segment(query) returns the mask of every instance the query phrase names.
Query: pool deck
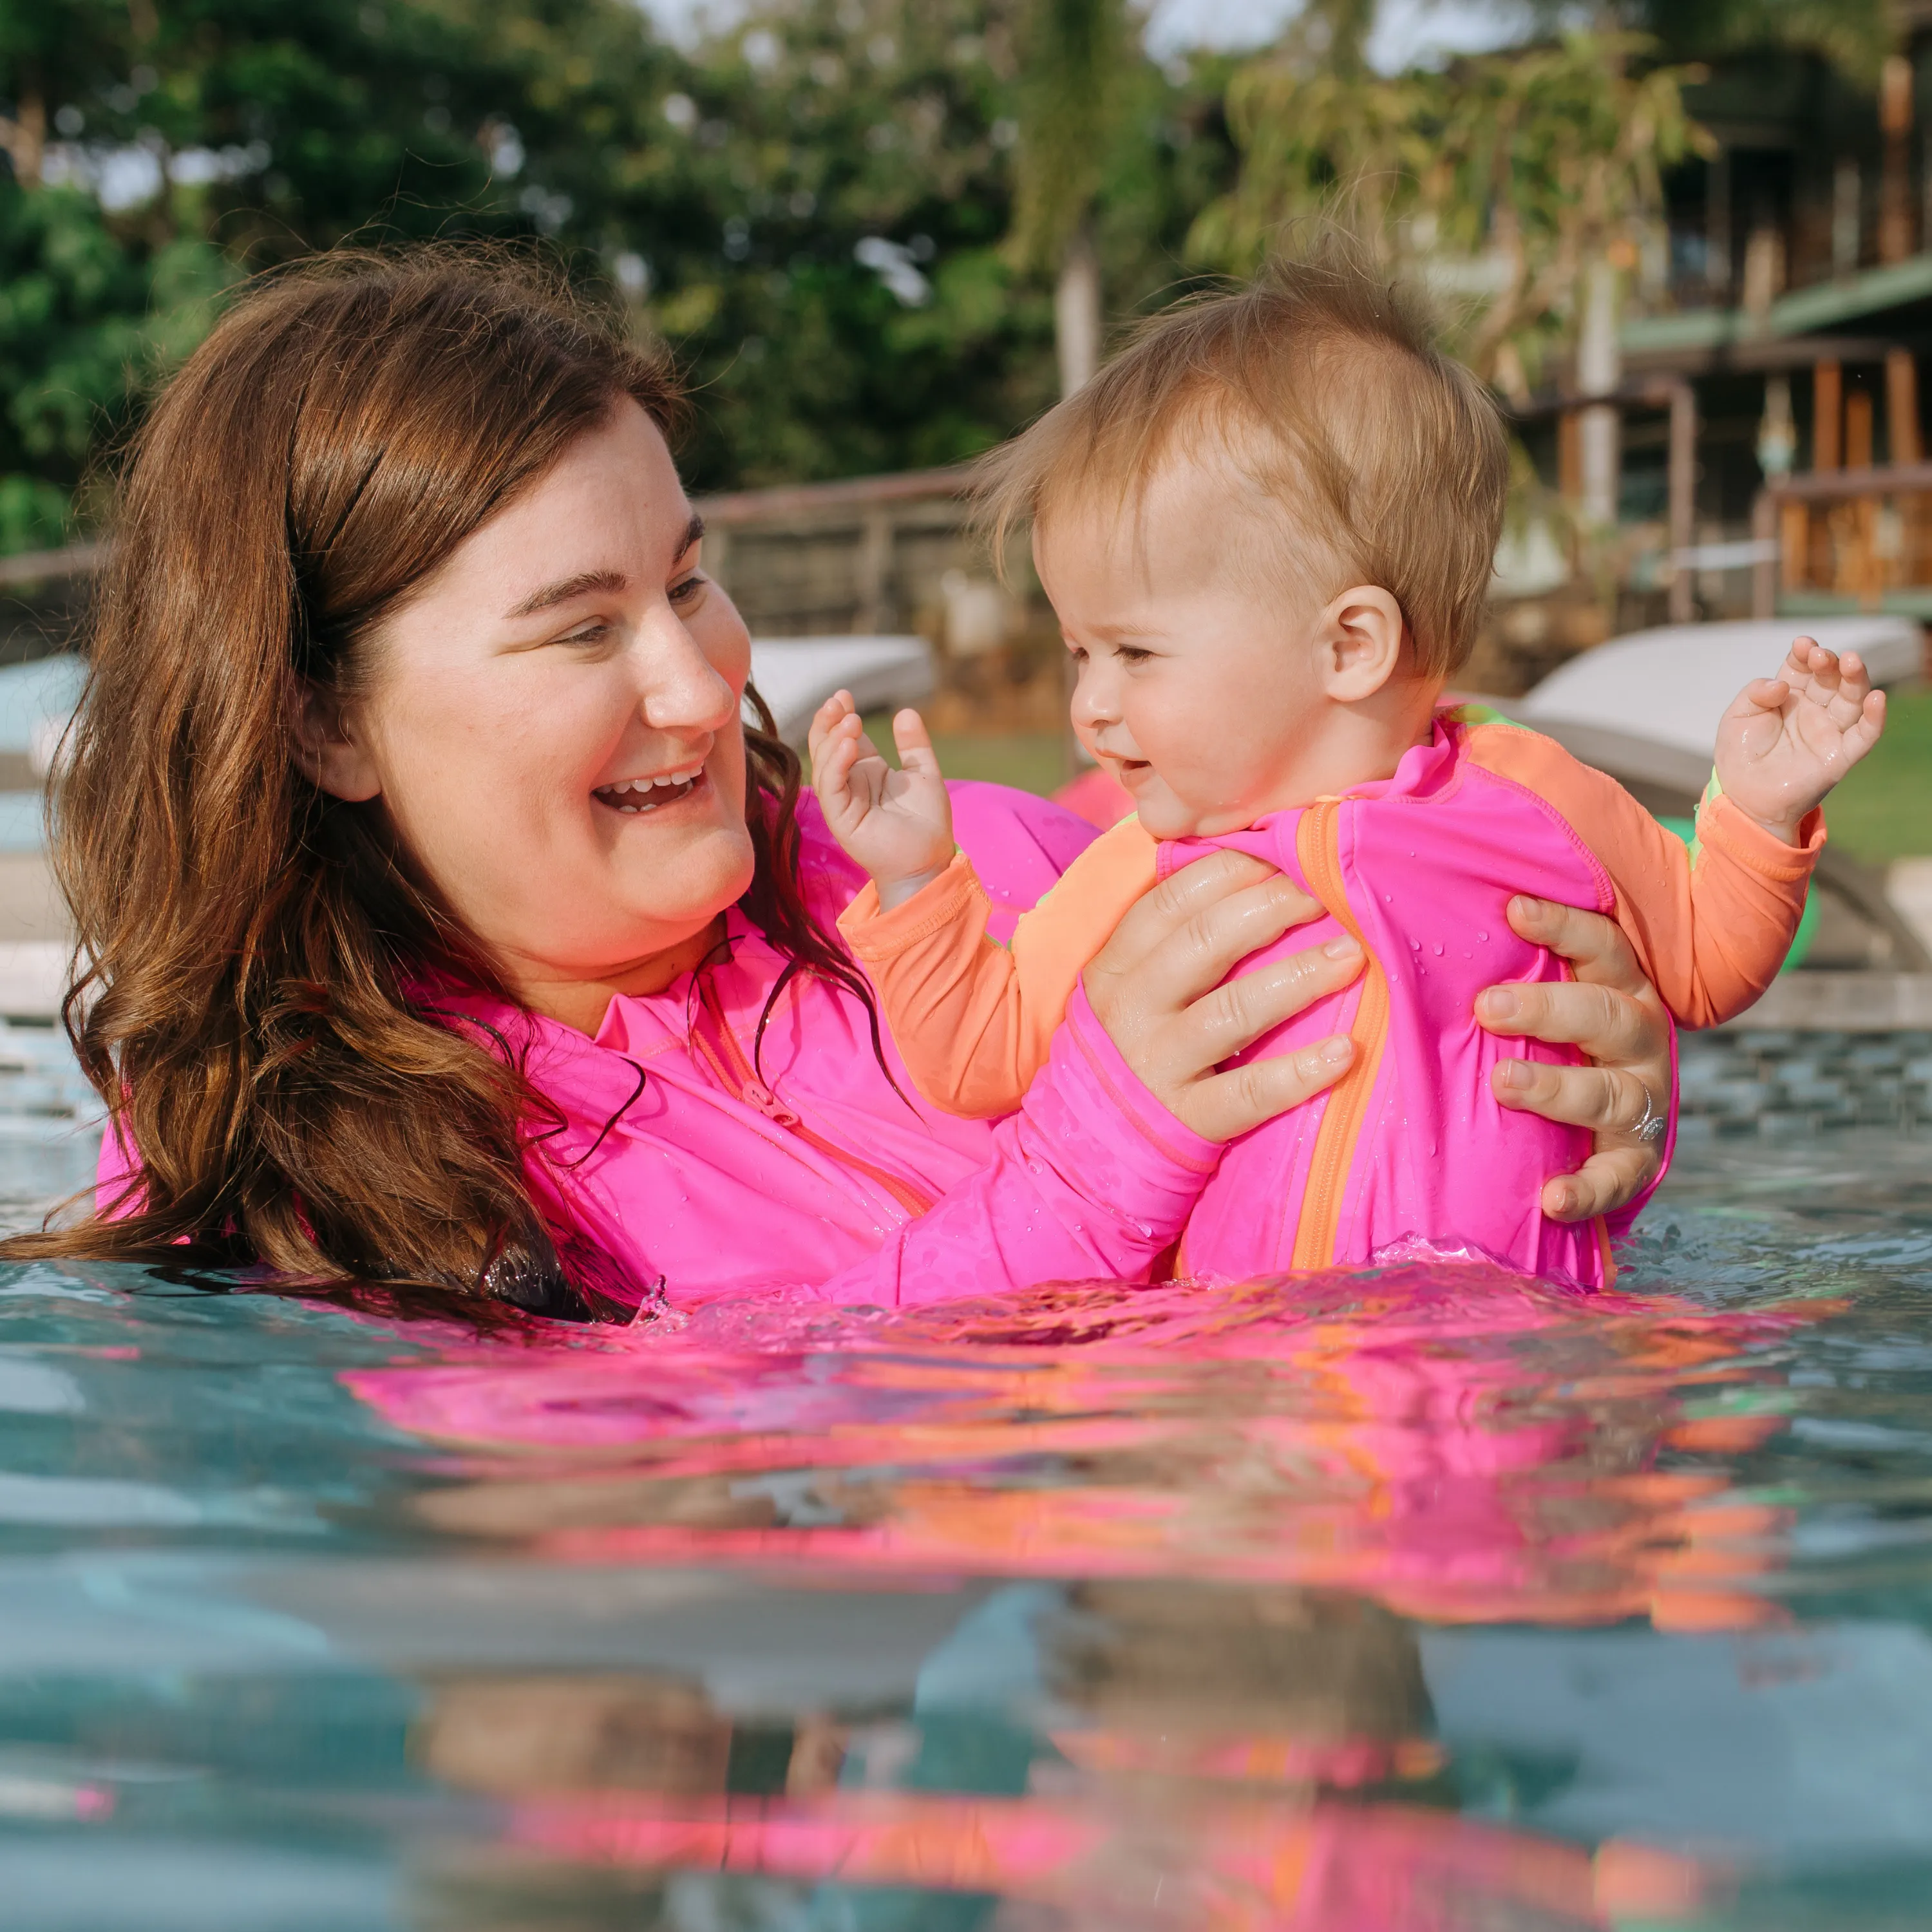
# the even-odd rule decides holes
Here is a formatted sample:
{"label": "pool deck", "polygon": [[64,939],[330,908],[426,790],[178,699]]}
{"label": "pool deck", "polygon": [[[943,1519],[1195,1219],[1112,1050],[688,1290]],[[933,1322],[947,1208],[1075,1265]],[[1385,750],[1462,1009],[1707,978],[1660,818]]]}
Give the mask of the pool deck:
{"label": "pool deck", "polygon": [[[1757,1005],[1722,1029],[1874,1034],[1932,1029],[1932,974],[1819,971],[1789,973],[1779,979]],[[44,852],[0,850],[0,1018],[32,1021],[55,1018],[64,985],[70,944],[66,921]],[[1891,891],[1908,919],[1932,940],[1932,859],[1902,861],[1893,868]]]}

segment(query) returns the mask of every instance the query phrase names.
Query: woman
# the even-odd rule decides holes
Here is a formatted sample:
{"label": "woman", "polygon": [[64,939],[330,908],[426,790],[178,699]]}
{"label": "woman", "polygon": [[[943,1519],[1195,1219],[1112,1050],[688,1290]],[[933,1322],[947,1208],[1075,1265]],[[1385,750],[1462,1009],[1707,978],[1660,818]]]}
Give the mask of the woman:
{"label": "woman", "polygon": [[[58,809],[57,863],[80,940],[69,1028],[112,1117],[95,1217],[14,1241],[9,1254],[254,1261],[303,1284],[383,1284],[392,1306],[453,1292],[557,1312],[632,1312],[656,1286],[675,1303],[774,1288],[887,1305],[1075,1277],[1144,1276],[1178,1238],[1220,1142],[1321,1090],[1348,1064],[1346,1040],[1226,1073],[1216,1064],[1359,970],[1359,957],[1313,955],[1217,986],[1234,964],[1312,912],[1288,882],[1233,854],[1190,868],[1124,920],[1022,1114],[992,1127],[924,1108],[879,1039],[863,981],[828,932],[857,880],[798,793],[796,761],[768,732],[740,726],[750,655],[742,622],[700,566],[701,534],[668,453],[679,401],[664,366],[520,271],[435,252],[388,260],[338,256],[260,285],[230,312],[159,399],[134,447]],[[1547,908],[1526,914],[1600,986],[1504,989],[1498,1026],[1582,1044],[1622,1072],[1517,1063],[1512,1100],[1612,1134],[1670,1088],[1667,1031],[1622,945],[1604,924]],[[1052,807],[994,788],[962,788],[962,842],[1015,908],[1032,902],[1088,834]],[[1557,1211],[1582,1215],[1628,1202],[1657,1162],[1629,1136],[1552,1189]]]}

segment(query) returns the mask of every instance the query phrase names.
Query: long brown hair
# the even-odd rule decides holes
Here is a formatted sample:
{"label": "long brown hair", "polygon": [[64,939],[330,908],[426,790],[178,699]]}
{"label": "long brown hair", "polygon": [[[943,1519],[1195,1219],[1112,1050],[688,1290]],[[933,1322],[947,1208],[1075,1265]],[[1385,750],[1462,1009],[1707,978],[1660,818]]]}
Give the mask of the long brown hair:
{"label": "long brown hair", "polygon": [[[481,947],[394,844],[381,803],[346,804],[322,793],[299,769],[290,711],[296,679],[348,696],[368,678],[371,638],[400,599],[627,395],[668,431],[682,412],[673,372],[530,260],[437,248],[390,256],[336,254],[263,280],[242,297],[155,402],[123,466],[112,556],[92,617],[89,674],[55,797],[54,865],[78,934],[66,1028],[136,1170],[123,1198],[85,1219],[0,1243],[0,1256],[263,1264],[282,1279],[404,1310],[462,1297],[574,1314],[630,1300],[603,1257],[535,1206],[523,1166],[528,1145],[560,1122],[523,1078],[517,1055],[443,1022],[422,988],[439,973],[502,990]],[[867,997],[856,968],[810,919],[797,881],[799,761],[765,726],[748,732],[748,814],[758,866],[744,908],[792,963]]]}

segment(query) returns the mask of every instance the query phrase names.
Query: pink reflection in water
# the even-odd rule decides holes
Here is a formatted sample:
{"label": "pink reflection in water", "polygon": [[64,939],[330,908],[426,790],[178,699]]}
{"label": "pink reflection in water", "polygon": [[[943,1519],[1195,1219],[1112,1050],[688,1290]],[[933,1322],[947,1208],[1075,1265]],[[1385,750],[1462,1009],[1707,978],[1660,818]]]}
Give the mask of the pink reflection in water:
{"label": "pink reflection in water", "polygon": [[1600,1622],[1640,1616],[1670,1628],[1749,1628],[1776,1617],[1766,1582],[1786,1561],[1786,1514],[1732,1494],[1726,1462],[1780,1427],[1780,1346],[1822,1302],[1720,1312],[1664,1297],[1570,1294],[1496,1270],[1416,1266],[1210,1289],[1080,1286],[899,1317],[742,1306],[554,1346],[467,1347],[435,1363],[354,1372],[344,1379],[390,1422],[436,1446],[420,1515],[450,1534],[503,1540],[552,1562],[784,1567],[796,1585],[860,1574],[885,1592],[978,1576],[1056,1580],[1070,1620],[1040,1641],[1051,1694],[1022,1790],[904,1790],[869,1756],[866,1730],[826,1712],[798,1714],[781,1789],[755,1797],[729,1790],[734,1723],[682,1679],[444,1680],[432,1690],[417,1742],[425,1767],[502,1806],[498,1856],[544,1870],[674,1872],[999,1894],[1002,1924],[1334,1932],[1436,1932],[1478,1923],[1588,1928],[1694,1915],[1725,1889],[1721,1874],[1664,1850],[1612,1841],[1588,1849],[1458,1815],[1408,1618]]}
{"label": "pink reflection in water", "polygon": [[393,1424],[444,1446],[446,1485],[420,1499],[424,1516],[451,1532],[522,1540],[555,1561],[788,1563],[899,1574],[1180,1577],[1360,1591],[1403,1614],[1443,1620],[1604,1622],[1643,1616],[1669,1628],[1744,1627],[1775,1614],[1754,1582],[1784,1562],[1786,1514],[1730,1496],[1724,1455],[1750,1450],[1778,1428],[1778,1343],[1823,1304],[1718,1312],[1664,1297],[1573,1294],[1495,1269],[1413,1264],[1369,1276],[1304,1277],[1228,1288],[1080,1286],[891,1317],[738,1306],[559,1347],[478,1348],[434,1364],[354,1372],[345,1381]]}

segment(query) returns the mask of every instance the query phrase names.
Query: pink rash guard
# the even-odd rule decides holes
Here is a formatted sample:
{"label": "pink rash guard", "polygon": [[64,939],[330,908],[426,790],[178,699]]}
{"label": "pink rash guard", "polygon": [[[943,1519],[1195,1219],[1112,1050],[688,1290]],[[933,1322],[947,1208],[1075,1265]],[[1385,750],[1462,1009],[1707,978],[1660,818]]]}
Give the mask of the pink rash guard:
{"label": "pink rash guard", "polygon": [[[595,1038],[479,993],[442,994],[437,1003],[482,1023],[524,1055],[528,1076],[566,1116],[562,1131],[533,1142],[527,1161],[534,1193],[604,1252],[645,1298],[658,1282],[673,1306],[758,1294],[887,1306],[988,1294],[1060,1280],[1142,1279],[1179,1234],[1219,1152],[1184,1127],[1136,1079],[1083,1001],[1023,1110],[999,1123],[958,1119],[924,1102],[889,1041],[885,1049],[896,1088],[874,1055],[868,1017],[857,1000],[806,974],[790,977],[758,1044],[758,1023],[786,962],[736,908],[728,914],[728,956],[651,996],[614,998]],[[1004,788],[964,783],[954,789],[956,814],[1006,926],[1036,900],[1093,837],[1092,829],[1053,805]],[[836,848],[809,795],[800,801],[801,870],[814,911],[829,930],[864,878]],[[97,1196],[106,1213],[125,1197],[130,1164],[112,1132],[104,1136]]]}

